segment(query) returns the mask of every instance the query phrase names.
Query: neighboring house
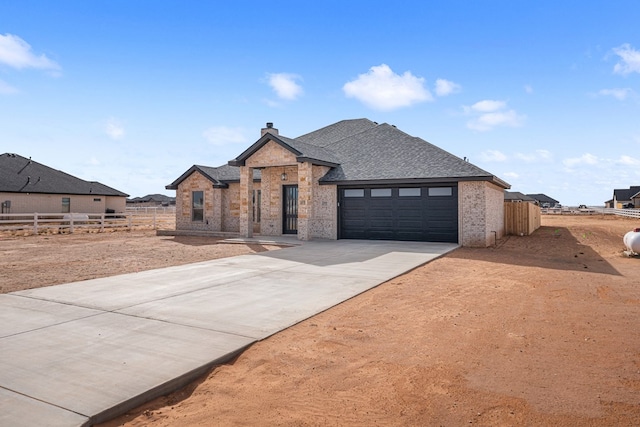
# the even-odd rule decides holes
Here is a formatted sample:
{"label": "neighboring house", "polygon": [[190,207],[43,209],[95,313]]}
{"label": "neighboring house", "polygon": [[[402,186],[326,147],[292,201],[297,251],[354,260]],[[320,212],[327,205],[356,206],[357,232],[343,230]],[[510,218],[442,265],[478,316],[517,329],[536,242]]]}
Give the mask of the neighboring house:
{"label": "neighboring house", "polygon": [[536,200],[520,192],[512,192],[504,190],[504,201],[507,202],[525,202],[536,203]]}
{"label": "neighboring house", "polygon": [[530,197],[535,200],[538,205],[542,208],[552,208],[558,205],[559,203],[560,202],[544,194],[529,194],[526,196]]}
{"label": "neighboring house", "polygon": [[160,194],[153,194],[140,197],[132,198],[126,200],[127,207],[141,207],[170,206],[175,205],[175,197],[172,197]]}
{"label": "neighboring house", "polygon": [[297,235],[298,239],[379,239],[452,242],[468,246],[488,246],[504,234],[504,190],[510,186],[494,175],[419,138],[411,136],[388,124],[378,124],[366,119],[344,120],[296,138],[283,137],[269,122],[262,130],[260,138],[239,156],[220,167],[193,166],[166,188],[176,190],[176,230],[188,232],[233,232],[249,238],[255,232],[266,236]]}
{"label": "neighboring house", "polygon": [[633,204],[634,208],[640,208],[640,188],[639,191],[634,194],[631,196],[631,200]]}
{"label": "neighboring house", "polygon": [[0,204],[2,213],[65,213],[69,212],[92,213],[117,212],[124,212],[126,199],[128,195],[98,182],[86,181],[15,154],[5,153],[0,156]]}
{"label": "neighboring house", "polygon": [[640,208],[640,186],[632,186],[628,189],[614,189],[613,198],[605,203],[605,207],[619,208],[617,209],[628,207]]}

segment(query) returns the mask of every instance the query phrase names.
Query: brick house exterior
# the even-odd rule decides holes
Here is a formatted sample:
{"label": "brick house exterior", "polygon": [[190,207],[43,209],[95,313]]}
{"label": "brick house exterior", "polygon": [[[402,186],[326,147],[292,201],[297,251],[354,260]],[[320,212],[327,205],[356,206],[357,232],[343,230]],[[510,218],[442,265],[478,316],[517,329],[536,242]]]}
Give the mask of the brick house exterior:
{"label": "brick house exterior", "polygon": [[388,124],[380,124],[364,119],[342,121],[296,138],[283,137],[270,123],[262,130],[260,139],[228,164],[216,168],[194,165],[166,188],[176,190],[176,230],[185,232],[234,233],[245,237],[296,234],[299,240],[353,238],[457,242],[464,246],[486,247],[504,234],[504,190],[510,186],[495,176],[421,139],[409,135]]}

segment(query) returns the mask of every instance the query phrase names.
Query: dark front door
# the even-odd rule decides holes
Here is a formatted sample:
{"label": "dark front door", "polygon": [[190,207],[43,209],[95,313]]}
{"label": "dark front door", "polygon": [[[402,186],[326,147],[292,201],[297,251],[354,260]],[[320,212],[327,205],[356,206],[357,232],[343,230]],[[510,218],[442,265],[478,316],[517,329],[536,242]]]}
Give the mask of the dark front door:
{"label": "dark front door", "polygon": [[298,226],[297,228],[298,212],[298,185],[285,185],[283,188],[283,234],[297,234]]}

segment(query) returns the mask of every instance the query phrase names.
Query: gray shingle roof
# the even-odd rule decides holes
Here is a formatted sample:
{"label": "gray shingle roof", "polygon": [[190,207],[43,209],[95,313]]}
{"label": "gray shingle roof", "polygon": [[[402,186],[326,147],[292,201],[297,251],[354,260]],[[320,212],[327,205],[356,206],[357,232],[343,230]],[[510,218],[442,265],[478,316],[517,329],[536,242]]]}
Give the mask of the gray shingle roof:
{"label": "gray shingle roof", "polygon": [[504,194],[504,199],[505,201],[509,201],[518,200],[526,202],[534,202],[536,201],[532,198],[520,192],[515,192],[505,191]]}
{"label": "gray shingle roof", "polygon": [[[204,176],[211,181],[214,187],[226,188],[230,182],[239,182],[240,178],[240,168],[226,164],[218,167],[213,167],[198,165],[194,165],[173,182],[165,187],[167,189],[177,189],[179,184],[192,174],[194,171],[198,171]],[[254,169],[254,180],[259,180],[261,176],[260,170]]]}
{"label": "gray shingle roof", "polygon": [[640,190],[640,186],[632,186],[628,189],[615,189],[614,192],[614,196],[616,200],[620,202],[625,201],[631,201],[632,197],[637,194]]}
{"label": "gray shingle roof", "polygon": [[364,118],[362,119],[358,119],[344,120],[303,135],[296,138],[296,140],[323,147],[325,147],[343,139],[350,137],[375,127],[379,124]]}
{"label": "gray shingle roof", "polygon": [[544,194],[528,194],[526,195],[541,203],[545,203],[556,204],[560,202]]}
{"label": "gray shingle roof", "polygon": [[[404,180],[470,178],[495,179],[492,174],[421,139],[407,134],[388,124],[381,124],[326,146],[339,155],[341,159],[340,166],[331,170],[320,181],[325,182],[369,181],[386,180]],[[508,187],[508,184],[500,182]]]}
{"label": "gray shingle roof", "polygon": [[127,196],[127,194],[95,181],[86,181],[63,172],[49,167],[16,154],[5,153],[0,156],[0,192],[25,193],[64,194],[82,195]]}
{"label": "gray shingle roof", "polygon": [[[278,134],[266,133],[255,143],[228,164],[225,173],[239,177],[239,171],[232,169],[243,165],[249,157],[270,141],[276,142],[294,154],[299,161],[308,161],[332,167],[328,173],[320,179],[321,183],[343,184],[369,182],[402,182],[480,180],[490,181],[504,188],[509,188],[509,185],[492,174],[431,144],[424,140],[407,134],[388,124],[379,124],[366,119],[354,119],[341,121],[295,138],[289,138]],[[215,183],[223,180],[218,177],[220,168],[208,168],[204,166],[194,166],[166,189],[173,189],[197,167]]]}

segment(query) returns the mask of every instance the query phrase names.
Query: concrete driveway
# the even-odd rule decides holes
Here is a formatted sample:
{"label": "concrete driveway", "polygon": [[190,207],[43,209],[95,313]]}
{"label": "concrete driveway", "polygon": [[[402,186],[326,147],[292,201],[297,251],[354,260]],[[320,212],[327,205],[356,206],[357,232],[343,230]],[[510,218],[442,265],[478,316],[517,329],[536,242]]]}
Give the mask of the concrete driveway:
{"label": "concrete driveway", "polygon": [[186,385],[215,365],[226,362],[254,343],[457,248],[455,244],[340,240],[336,241],[311,241],[299,246],[273,251],[11,293],[0,297],[0,426],[80,426],[105,421],[147,401]]}

